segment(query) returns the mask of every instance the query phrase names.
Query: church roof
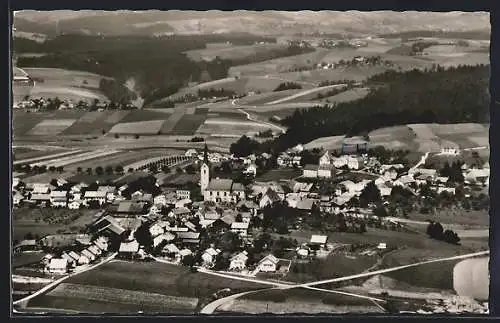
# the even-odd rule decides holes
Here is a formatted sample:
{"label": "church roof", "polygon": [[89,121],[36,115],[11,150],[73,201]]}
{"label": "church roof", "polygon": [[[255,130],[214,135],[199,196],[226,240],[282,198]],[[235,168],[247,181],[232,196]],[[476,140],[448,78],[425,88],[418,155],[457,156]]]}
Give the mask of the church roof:
{"label": "church roof", "polygon": [[210,180],[207,190],[219,191],[230,191],[233,184],[233,181],[230,179],[211,179],[213,180]]}

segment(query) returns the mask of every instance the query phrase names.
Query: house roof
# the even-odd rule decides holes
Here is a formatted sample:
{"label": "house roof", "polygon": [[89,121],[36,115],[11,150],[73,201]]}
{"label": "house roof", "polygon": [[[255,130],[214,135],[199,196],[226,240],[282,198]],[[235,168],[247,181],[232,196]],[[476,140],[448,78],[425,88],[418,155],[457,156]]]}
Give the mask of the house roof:
{"label": "house roof", "polygon": [[93,253],[93,254],[98,255],[102,252],[101,251],[96,245],[91,245],[93,246],[88,247],[88,250]]}
{"label": "house roof", "polygon": [[68,191],[53,191],[50,193],[50,197],[53,198],[66,198],[67,192]]}
{"label": "house roof", "polygon": [[185,240],[188,239],[198,239],[200,235],[200,233],[198,232],[178,232],[177,235],[178,238],[181,239]]}
{"label": "house roof", "polygon": [[178,247],[174,244],[168,244],[164,246],[162,250],[165,252],[172,253],[179,253],[179,251]]}
{"label": "house roof", "polygon": [[249,223],[247,222],[233,222],[231,225],[231,229],[248,229],[249,225]]}
{"label": "house roof", "polygon": [[50,269],[66,269],[68,265],[68,260],[63,258],[52,258],[49,265]]}
{"label": "house roof", "polygon": [[235,223],[235,216],[232,214],[227,214],[225,215],[221,218],[219,219],[223,222],[229,225],[231,225],[234,221]]}
{"label": "house roof", "polygon": [[263,263],[265,261],[270,261],[275,264],[278,264],[279,260],[279,259],[274,256],[275,255],[270,254],[266,256],[259,261],[259,264]]}
{"label": "house roof", "polygon": [[87,249],[86,249],[81,252],[84,256],[85,256],[90,259],[95,258],[96,255],[95,255],[90,251]]}
{"label": "house roof", "polygon": [[304,199],[299,201],[298,201],[297,205],[297,209],[306,210],[311,210],[313,205],[315,201],[312,199]]}
{"label": "house roof", "polygon": [[218,255],[221,251],[222,250],[211,248],[207,248],[209,249],[206,249],[204,253],[209,254],[209,255],[214,256]]}
{"label": "house roof", "polygon": [[199,223],[203,229],[204,228],[205,228],[209,226],[215,222],[217,220],[213,220],[205,219],[204,220],[200,220]]}
{"label": "house roof", "polygon": [[142,212],[143,208],[143,205],[140,203],[135,202],[131,201],[123,201],[119,203],[119,204],[116,212],[121,213],[138,213]]}
{"label": "house roof", "polygon": [[318,170],[323,170],[330,171],[334,169],[334,166],[330,164],[323,164],[325,165],[320,165],[318,168]]}
{"label": "house roof", "polygon": [[84,198],[105,198],[107,193],[108,192],[102,191],[86,191],[84,195]]}
{"label": "house roof", "polygon": [[232,261],[236,260],[240,260],[245,261],[248,259],[248,255],[247,251],[243,251],[241,252],[236,254],[232,256],[230,260]]}
{"label": "house roof", "polygon": [[209,183],[207,190],[218,191],[231,191],[231,188],[233,184],[233,181],[230,179],[212,179]]}
{"label": "house roof", "polygon": [[203,214],[203,218],[206,220],[216,220],[220,218],[221,216],[220,214],[215,211],[208,211]]}
{"label": "house roof", "polygon": [[244,185],[240,183],[233,182],[232,187],[232,191],[244,191],[245,189]]}
{"label": "house roof", "polygon": [[189,255],[193,254],[191,253],[193,252],[189,249],[186,248],[181,250],[180,249],[179,254],[183,257]]}
{"label": "house roof", "polygon": [[138,252],[139,248],[139,243],[135,240],[128,242],[123,242],[121,243],[119,248],[119,252]]}
{"label": "house roof", "polygon": [[185,207],[178,207],[180,208],[176,208],[171,211],[175,214],[173,215],[180,215],[192,212],[187,208]]}
{"label": "house roof", "polygon": [[70,251],[68,254],[70,257],[76,261],[78,261],[80,259],[80,255],[79,255],[75,252],[74,251]]}
{"label": "house roof", "polygon": [[316,171],[317,171],[318,167],[318,165],[310,164],[306,164],[303,169],[303,170]]}
{"label": "house roof", "polygon": [[323,235],[312,235],[311,238],[310,243],[314,243],[325,244],[327,241],[327,236]]}
{"label": "house roof", "polygon": [[38,201],[46,201],[50,200],[50,194],[32,194],[31,199],[31,200]]}

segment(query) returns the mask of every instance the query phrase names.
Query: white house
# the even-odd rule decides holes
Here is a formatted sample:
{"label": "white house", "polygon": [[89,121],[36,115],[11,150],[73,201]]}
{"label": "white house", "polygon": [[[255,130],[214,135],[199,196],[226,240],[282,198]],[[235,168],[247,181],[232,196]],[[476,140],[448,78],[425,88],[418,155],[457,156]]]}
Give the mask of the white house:
{"label": "white house", "polygon": [[303,177],[312,178],[317,178],[318,176],[318,165],[308,164],[304,166],[303,171]]}
{"label": "white house", "polygon": [[329,164],[324,164],[319,166],[317,172],[317,176],[320,178],[333,178],[335,173],[335,169],[333,165]]}
{"label": "white house", "polygon": [[96,259],[96,255],[91,252],[90,250],[86,249],[82,251],[82,255],[86,256],[91,262],[95,260]]}
{"label": "white house", "polygon": [[15,191],[12,196],[13,205],[17,206],[20,205],[23,200],[24,200],[24,196],[20,193],[17,191]]}
{"label": "white house", "polygon": [[251,164],[247,166],[244,172],[245,174],[253,176],[256,176],[257,172],[257,168],[256,164],[252,163]]}
{"label": "white house", "polygon": [[246,250],[235,255],[230,259],[230,263],[229,270],[241,270],[245,269],[247,260],[248,260],[248,252],[247,254]]}
{"label": "white house", "polygon": [[174,240],[175,239],[175,235],[174,234],[170,232],[166,232],[157,236],[153,239],[153,247],[155,247],[155,248],[164,242],[170,242]]}
{"label": "white house", "polygon": [[446,192],[450,194],[455,195],[456,190],[455,189],[454,187],[437,187],[437,193],[440,194],[443,192]]}
{"label": "white house", "polygon": [[153,198],[153,204],[156,205],[160,205],[164,206],[167,205],[167,199],[165,195],[161,194]]}
{"label": "white house", "polygon": [[277,268],[279,262],[279,259],[274,256],[275,255],[269,254],[259,261],[258,265],[257,266],[258,271],[265,272],[274,272],[278,269]]}
{"label": "white house", "polygon": [[460,149],[456,147],[444,147],[442,148],[441,149],[441,154],[447,155],[451,155],[456,156],[460,154]]}
{"label": "white house", "polygon": [[320,166],[325,165],[330,165],[332,161],[331,158],[329,151],[328,150],[320,157],[319,162],[319,164]]}
{"label": "white house", "polygon": [[215,261],[216,257],[220,254],[221,250],[212,248],[208,248],[202,255],[201,257],[204,264],[209,266],[213,264]]}
{"label": "white house", "polygon": [[302,158],[301,156],[294,156],[292,159],[292,166],[300,167],[301,166],[301,162]]}
{"label": "white house", "polygon": [[149,231],[151,235],[153,238],[158,236],[164,233],[164,228],[158,223],[154,223],[149,229]]}
{"label": "white house", "polygon": [[194,149],[190,149],[185,152],[185,157],[194,157],[198,155],[197,151]]}
{"label": "white house", "polygon": [[83,202],[80,200],[74,200],[70,202],[67,205],[68,208],[74,210],[79,209],[81,206]]}
{"label": "white house", "polygon": [[363,167],[364,165],[364,159],[361,157],[350,157],[349,156],[347,165],[349,169],[352,169],[357,170]]}
{"label": "white house", "polygon": [[343,167],[344,166],[348,165],[348,160],[349,160],[348,156],[346,156],[344,155],[333,159],[333,163],[334,167],[339,168]]}
{"label": "white house", "polygon": [[181,200],[184,199],[190,199],[191,195],[191,192],[188,190],[176,190],[176,198]]}
{"label": "white house", "polygon": [[203,193],[205,201],[222,202],[237,202],[245,199],[245,190],[243,185],[239,183],[234,182],[229,179],[212,179],[209,183],[207,188]]}
{"label": "white house", "polygon": [[83,199],[84,199],[85,202],[88,203],[91,201],[96,201],[101,205],[105,203],[107,194],[105,191],[86,191]]}
{"label": "white house", "polygon": [[231,225],[231,231],[238,234],[243,237],[247,236],[248,232],[249,222],[233,222]]}
{"label": "white house", "polygon": [[88,257],[82,254],[79,255],[78,264],[81,265],[89,264],[91,261]]}
{"label": "white house", "polygon": [[310,240],[310,244],[314,245],[318,245],[322,247],[323,247],[326,245],[327,241],[327,236],[323,235],[312,235]]}
{"label": "white house", "polygon": [[259,206],[261,209],[276,202],[282,201],[279,195],[273,190],[269,188],[265,194],[262,197],[259,202]]}
{"label": "white house", "polygon": [[47,272],[54,274],[63,274],[67,273],[68,267],[68,260],[63,258],[52,258],[47,268]]}

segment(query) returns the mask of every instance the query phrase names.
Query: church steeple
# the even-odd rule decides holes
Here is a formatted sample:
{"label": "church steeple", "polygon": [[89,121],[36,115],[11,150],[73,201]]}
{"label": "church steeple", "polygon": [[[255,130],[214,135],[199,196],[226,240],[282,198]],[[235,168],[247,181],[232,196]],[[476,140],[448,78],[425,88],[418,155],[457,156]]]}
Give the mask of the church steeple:
{"label": "church steeple", "polygon": [[208,164],[208,147],[206,143],[205,142],[204,151],[204,155],[203,162],[206,164]]}

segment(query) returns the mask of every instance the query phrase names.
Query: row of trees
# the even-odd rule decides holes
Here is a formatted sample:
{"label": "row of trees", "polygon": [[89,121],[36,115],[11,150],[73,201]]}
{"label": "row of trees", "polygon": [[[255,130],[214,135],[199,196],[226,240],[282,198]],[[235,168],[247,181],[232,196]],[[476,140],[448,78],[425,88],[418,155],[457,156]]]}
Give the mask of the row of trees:
{"label": "row of trees", "polygon": [[302,87],[300,84],[292,82],[282,82],[284,83],[280,83],[273,91],[275,92],[287,90],[298,89],[302,89]]}
{"label": "row of trees", "polygon": [[442,225],[438,222],[430,222],[427,228],[427,233],[430,238],[447,242],[447,243],[459,245],[460,239],[457,234],[452,230],[446,229],[448,230],[444,230]]}
{"label": "row of trees", "polygon": [[13,165],[13,170],[17,172],[22,172],[32,174],[40,174],[48,172],[54,172],[63,173],[65,167],[61,166],[51,166],[47,167],[46,165],[39,165],[31,166],[28,164],[15,164],[17,165]]}

